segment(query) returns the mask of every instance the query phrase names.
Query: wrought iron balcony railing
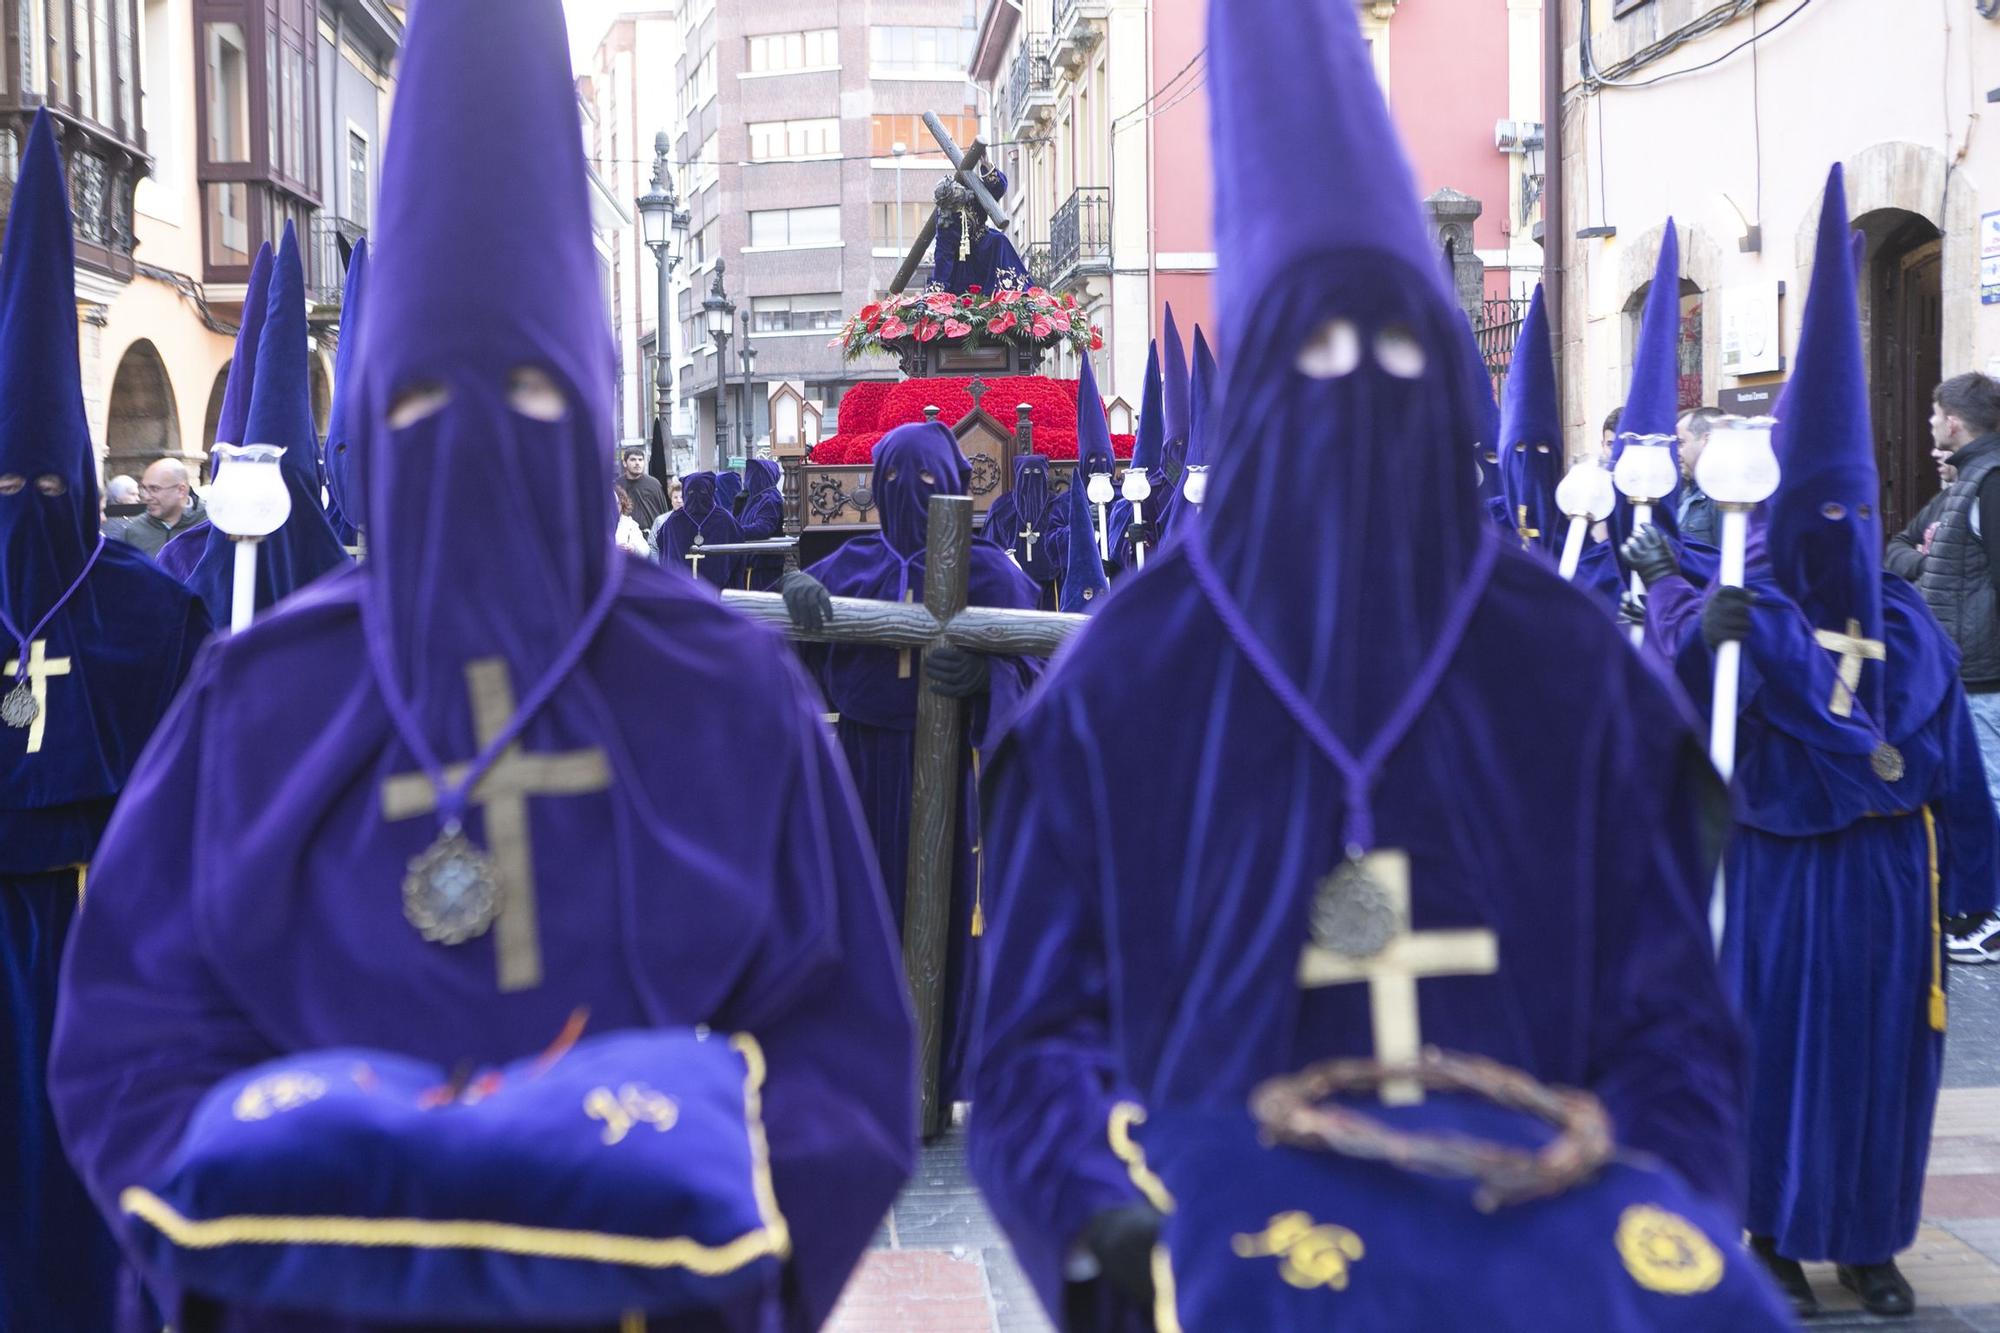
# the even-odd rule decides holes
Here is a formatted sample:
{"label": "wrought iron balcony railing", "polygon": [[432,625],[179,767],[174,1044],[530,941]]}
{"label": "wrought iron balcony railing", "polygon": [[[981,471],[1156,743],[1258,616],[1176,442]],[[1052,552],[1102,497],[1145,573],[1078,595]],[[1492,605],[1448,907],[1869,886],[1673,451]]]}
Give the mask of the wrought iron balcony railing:
{"label": "wrought iron balcony railing", "polygon": [[1050,222],[1052,285],[1064,284],[1075,277],[1109,270],[1111,255],[1111,202],[1109,189],[1104,187],[1083,187],[1076,190],[1058,210]]}
{"label": "wrought iron balcony railing", "polygon": [[1053,107],[1053,87],[1048,38],[1044,35],[1033,35],[1025,39],[1016,53],[1010,72],[1006,103],[1011,120],[1008,129],[1018,128],[1038,106]]}

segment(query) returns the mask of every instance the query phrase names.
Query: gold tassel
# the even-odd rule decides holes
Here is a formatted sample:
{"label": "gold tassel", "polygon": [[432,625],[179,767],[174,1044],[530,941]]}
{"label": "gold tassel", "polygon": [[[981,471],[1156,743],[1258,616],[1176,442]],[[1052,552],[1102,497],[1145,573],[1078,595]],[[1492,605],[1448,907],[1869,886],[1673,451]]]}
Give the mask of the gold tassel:
{"label": "gold tassel", "polygon": [[1927,841],[1931,903],[1931,928],[1933,939],[1933,973],[1929,998],[1929,1022],[1934,1031],[1945,1032],[1947,1023],[1946,995],[1942,982],[1942,930],[1940,910],[1940,872],[1935,819],[1927,803],[1922,810]]}
{"label": "gold tassel", "polygon": [[[972,915],[970,933],[973,938],[981,938],[985,931],[985,919],[983,911],[983,826],[982,837],[972,848],[971,853],[975,863],[975,901]],[[979,788],[981,773],[980,753],[975,749],[972,754],[972,768],[974,804],[975,811],[979,808]]]}

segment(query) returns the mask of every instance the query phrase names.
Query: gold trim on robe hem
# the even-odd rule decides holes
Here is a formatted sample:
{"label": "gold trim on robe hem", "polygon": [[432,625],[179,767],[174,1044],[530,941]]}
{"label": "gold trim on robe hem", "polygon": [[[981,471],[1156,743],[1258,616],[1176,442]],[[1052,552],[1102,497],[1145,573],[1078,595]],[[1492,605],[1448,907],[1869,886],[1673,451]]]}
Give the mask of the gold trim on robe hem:
{"label": "gold trim on robe hem", "polygon": [[1144,1123],[1147,1117],[1143,1108],[1135,1102],[1120,1101],[1111,1108],[1106,1134],[1113,1153],[1126,1167],[1133,1183],[1152,1206],[1164,1214],[1174,1213],[1176,1206],[1174,1198],[1163,1182],[1147,1165],[1143,1149],[1129,1136],[1132,1126]]}
{"label": "gold trim on robe hem", "polygon": [[1929,1020],[1932,1028],[1941,1033],[1946,1030],[1947,1018],[1946,994],[1943,985],[1943,940],[1940,910],[1941,875],[1935,820],[1931,807],[1926,803],[1922,808],[1927,842],[1933,954],[1933,973],[1929,997]]}
{"label": "gold trim on robe hem", "polygon": [[730,1041],[745,1060],[744,1114],[752,1161],[752,1186],[762,1223],[756,1230],[715,1247],[684,1237],[645,1237],[485,1221],[317,1216],[239,1215],[207,1219],[189,1219],[150,1191],[132,1186],[119,1194],[120,1209],[153,1227],[182,1249],[214,1249],[228,1246],[301,1244],[366,1248],[459,1249],[653,1269],[681,1268],[700,1276],[723,1276],[764,1258],[790,1258],[789,1226],[780,1211],[770,1173],[768,1143],[761,1115],[761,1089],[767,1069],[760,1044],[749,1033],[738,1033]]}

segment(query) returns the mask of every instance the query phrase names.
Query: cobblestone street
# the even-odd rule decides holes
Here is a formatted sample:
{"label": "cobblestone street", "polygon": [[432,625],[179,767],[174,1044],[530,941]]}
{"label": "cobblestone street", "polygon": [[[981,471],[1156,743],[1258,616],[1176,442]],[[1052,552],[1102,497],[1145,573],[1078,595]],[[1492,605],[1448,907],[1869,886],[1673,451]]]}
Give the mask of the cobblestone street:
{"label": "cobblestone street", "polygon": [[[1911,1333],[2000,1333],[2000,966],[1952,969],[1952,1020],[1946,1047],[1945,1088],[1938,1107],[1925,1202],[1925,1221],[1914,1248],[1900,1260],[1920,1303],[1916,1317],[1892,1320],[1869,1317],[1837,1283],[1831,1265],[1808,1267],[1826,1313],[1811,1323],[1814,1329],[1895,1328]],[[854,1278],[832,1324],[835,1333],[1043,1333],[1050,1328],[967,1173],[962,1130],[931,1147],[877,1238],[875,1249]]]}

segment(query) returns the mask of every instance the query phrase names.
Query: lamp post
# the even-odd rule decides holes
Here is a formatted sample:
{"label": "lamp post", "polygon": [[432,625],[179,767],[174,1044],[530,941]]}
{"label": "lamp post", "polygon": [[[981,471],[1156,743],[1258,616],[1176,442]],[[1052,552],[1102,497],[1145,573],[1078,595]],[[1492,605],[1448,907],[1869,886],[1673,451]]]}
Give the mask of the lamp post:
{"label": "lamp post", "polygon": [[[1617,488],[1633,505],[1633,532],[1652,524],[1652,505],[1672,493],[1679,479],[1678,468],[1673,456],[1671,436],[1629,434],[1614,466],[1614,480]],[[1644,639],[1644,626],[1634,625],[1630,635],[1633,646],[1640,646]],[[1644,583],[1636,572],[1632,576],[1632,593],[1643,596]]]}
{"label": "lamp post", "polygon": [[751,456],[755,425],[754,403],[751,395],[754,364],[759,350],[751,344],[752,314],[749,310],[740,314],[742,332],[738,355],[743,367],[742,397],[739,408],[743,446],[742,457],[746,459]]}
{"label": "lamp post", "polygon": [[731,336],[735,306],[723,292],[725,262],[718,257],[710,291],[703,304],[707,329],[714,348],[716,378],[715,437],[717,467],[722,466],[727,456],[727,432],[725,416],[727,373],[726,348]]}
{"label": "lamp post", "polygon": [[650,190],[636,201],[645,243],[652,251],[658,266],[658,282],[656,316],[656,413],[662,450],[670,450],[673,388],[671,348],[670,280],[684,250],[690,219],[672,184],[669,157],[669,135],[663,131],[656,136],[653,176]]}

